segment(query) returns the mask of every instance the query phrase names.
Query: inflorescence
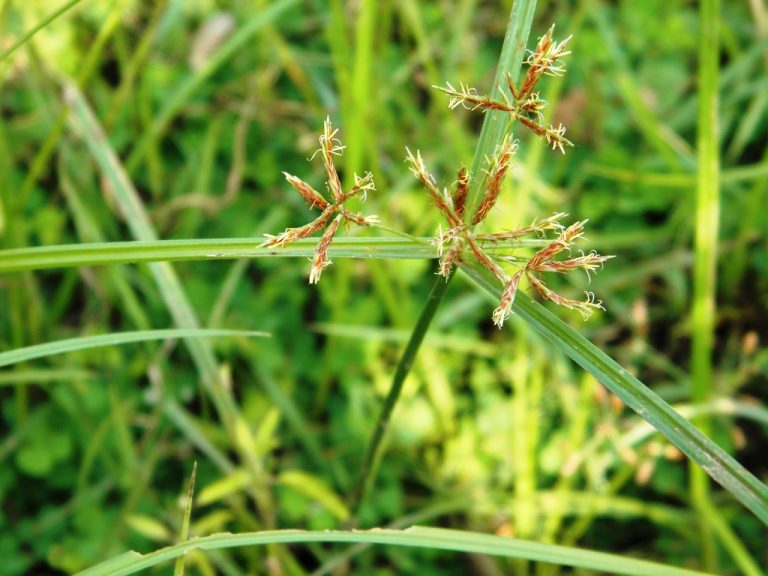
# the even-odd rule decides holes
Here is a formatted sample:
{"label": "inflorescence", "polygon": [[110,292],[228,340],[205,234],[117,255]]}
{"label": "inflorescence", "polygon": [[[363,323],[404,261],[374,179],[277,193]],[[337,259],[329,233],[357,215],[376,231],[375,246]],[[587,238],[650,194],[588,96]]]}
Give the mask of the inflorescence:
{"label": "inflorescence", "polygon": [[[524,228],[489,234],[474,234],[473,227],[482,222],[497,200],[503,180],[518,144],[506,137],[487,163],[486,176],[481,203],[473,218],[468,221],[462,219],[468,185],[466,168],[460,169],[453,194],[438,189],[434,178],[427,170],[419,151],[414,155],[409,149],[407,160],[414,175],[420,180],[447,221],[449,228],[444,232],[440,228],[434,242],[440,255],[439,274],[448,278],[453,267],[461,263],[465,247],[470,249],[477,261],[503,283],[504,287],[501,300],[492,317],[495,324],[501,327],[510,314],[520,280],[523,274],[542,297],[570,309],[578,310],[586,318],[596,309],[602,309],[601,302],[596,301],[592,293],[587,293],[586,300],[580,301],[562,296],[547,286],[542,276],[543,272],[554,272],[562,274],[579,269],[589,273],[599,268],[611,256],[602,256],[594,252],[562,260],[555,259],[564,251],[571,252],[572,243],[583,236],[585,220],[565,228],[559,222],[566,214],[559,213]],[[495,247],[532,234],[542,235],[555,230],[556,236],[510,277],[498,261],[517,261],[508,257],[491,256],[485,246]]]}
{"label": "inflorescence", "polygon": [[[549,272],[562,274],[581,269],[589,275],[612,256],[602,256],[593,251],[572,257],[572,244],[583,236],[586,220],[565,227],[559,222],[566,214],[559,213],[520,229],[488,234],[475,234],[474,227],[483,222],[499,197],[504,180],[519,144],[508,134],[487,161],[478,208],[471,215],[467,212],[471,176],[465,167],[459,169],[453,192],[439,189],[435,179],[427,170],[420,152],[406,149],[411,172],[418,178],[447,222],[447,230],[440,228],[434,241],[439,257],[438,274],[448,278],[454,267],[462,263],[465,253],[471,253],[479,264],[491,272],[504,286],[500,303],[491,316],[499,328],[510,315],[520,281],[524,276],[543,298],[570,309],[578,310],[586,318],[596,309],[603,309],[592,293],[587,292],[585,300],[575,300],[560,295],[546,285],[542,273]],[[529,69],[519,87],[514,86],[510,75],[506,76],[506,90],[500,86],[501,100],[479,95],[475,89],[461,83],[458,91],[449,83],[444,87],[435,87],[451,96],[450,109],[461,106],[469,110],[509,112],[512,121],[518,120],[555,150],[563,152],[573,144],[565,138],[565,127],[544,126],[542,112],[546,105],[534,88],[543,76],[561,76],[566,70],[560,58],[569,54],[564,48],[570,38],[558,43],[553,40],[554,25],[541,39],[525,61]],[[368,191],[375,190],[372,175],[354,176],[354,186],[347,192],[343,191],[332,158],[344,150],[327,118],[320,144],[332,202],[328,200],[308,184],[295,176],[285,173],[285,177],[311,207],[322,211],[314,221],[298,228],[289,228],[277,236],[268,235],[264,247],[282,246],[326,228],[315,250],[309,280],[312,285],[317,283],[324,268],[331,264],[328,249],[341,222],[369,226],[378,222],[377,217],[355,214],[344,208],[344,203],[355,196],[364,200]],[[500,253],[500,246],[532,234],[545,238],[550,235],[547,244],[526,261]],[[518,268],[510,276],[505,269],[510,263]],[[560,260],[564,252],[569,256]]]}
{"label": "inflorescence", "polygon": [[519,88],[514,85],[511,75],[506,74],[506,88],[499,85],[499,92],[502,100],[480,95],[477,90],[463,83],[459,83],[459,90],[447,82],[445,87],[433,86],[437,89],[451,96],[449,107],[454,109],[460,106],[468,110],[501,111],[509,113],[512,120],[517,120],[539,137],[543,138],[553,149],[565,153],[565,147],[573,147],[572,142],[565,138],[565,127],[561,124],[556,127],[551,125],[547,126],[543,123],[543,111],[547,104],[534,89],[543,76],[562,76],[565,72],[565,67],[561,60],[565,56],[571,53],[564,49],[571,36],[558,43],[553,40],[554,24],[539,41],[534,51],[530,52],[526,62],[528,70]]}
{"label": "inflorescence", "polygon": [[318,151],[322,156],[327,177],[327,185],[333,201],[328,201],[310,185],[297,177],[284,172],[285,178],[310,206],[321,210],[321,214],[313,221],[299,228],[289,228],[277,235],[264,234],[269,239],[261,245],[267,247],[280,247],[297,240],[310,236],[324,227],[325,229],[315,250],[309,277],[309,284],[315,284],[319,282],[322,271],[332,263],[328,255],[328,249],[341,222],[363,226],[369,226],[378,223],[378,216],[361,216],[344,208],[344,203],[351,198],[358,197],[364,201],[368,192],[375,190],[372,173],[368,172],[363,176],[354,175],[354,184],[351,190],[344,193],[332,156],[342,154],[344,147],[336,137],[338,129],[333,129],[330,118],[326,118],[323,135],[319,137],[320,147]]}

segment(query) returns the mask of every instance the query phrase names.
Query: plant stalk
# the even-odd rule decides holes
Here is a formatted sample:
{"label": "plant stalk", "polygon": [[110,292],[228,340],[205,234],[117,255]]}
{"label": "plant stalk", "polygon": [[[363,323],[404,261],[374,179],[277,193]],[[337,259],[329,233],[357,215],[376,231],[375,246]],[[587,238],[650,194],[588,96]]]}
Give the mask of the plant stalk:
{"label": "plant stalk", "polygon": [[[695,238],[695,252],[693,276],[692,343],[691,367],[692,383],[691,395],[694,403],[702,405],[709,401],[712,391],[712,354],[714,341],[717,258],[720,200],[719,196],[720,174],[718,110],[719,58],[719,0],[704,0],[700,3],[699,64],[697,158],[698,169],[697,175]],[[690,471],[690,492],[692,501],[701,518],[701,535],[704,567],[717,571],[717,552],[712,524],[706,511],[712,509],[710,480],[701,468],[692,464]],[[694,421],[704,434],[710,435],[711,426],[709,417],[699,417]]]}
{"label": "plant stalk", "polygon": [[[454,275],[453,271],[447,279],[438,276],[435,282],[399,363],[367,448],[359,483],[359,490],[355,495],[351,509],[357,513],[376,477],[386,435],[393,412],[401,394],[404,383],[425,335]],[[489,93],[494,97],[499,97],[500,87],[509,73],[515,83],[519,76],[536,5],[536,0],[516,0],[512,8],[493,86]],[[486,158],[492,155],[506,133],[509,123],[508,113],[490,110],[485,116],[470,172],[470,188],[467,200],[465,218],[467,222],[471,221],[480,204],[485,177],[482,167]]]}

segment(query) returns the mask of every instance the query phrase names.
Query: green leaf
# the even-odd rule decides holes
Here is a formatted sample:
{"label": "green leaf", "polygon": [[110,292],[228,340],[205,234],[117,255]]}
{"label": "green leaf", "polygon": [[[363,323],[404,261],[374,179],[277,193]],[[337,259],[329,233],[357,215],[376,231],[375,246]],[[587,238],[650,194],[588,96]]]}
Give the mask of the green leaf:
{"label": "green leaf", "polygon": [[130,528],[139,534],[150,540],[160,542],[164,542],[170,540],[171,534],[167,527],[157,520],[149,516],[141,514],[132,514],[126,517],[126,522]]}
{"label": "green leaf", "polygon": [[[651,390],[593,344],[523,292],[519,292],[515,298],[514,311],[555,346],[593,375],[605,386],[690,458],[696,462],[716,481],[731,493],[755,515],[768,525],[768,488],[733,458],[702,433]],[[489,272],[477,266],[462,265],[462,269],[472,281],[498,299],[502,291],[499,282]]]}
{"label": "green leaf", "polygon": [[[182,543],[187,541],[189,537],[189,528],[193,503],[194,491],[197,468],[197,462],[194,462],[192,471],[188,486],[184,513],[179,540]],[[176,558],[174,569],[174,576],[184,576],[185,568],[185,561],[186,555],[182,555]]]}
{"label": "green leaf", "polygon": [[[59,268],[153,262],[167,262],[193,260],[227,260],[248,258],[285,257],[311,258],[319,238],[302,239],[282,248],[267,248],[260,246],[262,238],[232,238],[231,239],[191,240],[155,240],[46,246],[0,251],[0,273]],[[334,240],[329,249],[329,256],[336,257],[371,259],[437,259],[436,248],[430,244],[431,238],[411,239],[397,237],[381,238],[358,238],[342,237]]]}
{"label": "green leaf", "polygon": [[248,487],[252,481],[251,475],[245,469],[238,469],[232,473],[208,485],[200,491],[196,499],[198,506],[205,506],[214,503],[227,497]]}
{"label": "green leaf", "polygon": [[278,483],[284,486],[289,487],[321,505],[325,508],[339,520],[344,521],[348,519],[350,512],[341,500],[322,480],[315,476],[299,470],[289,470],[281,473],[278,478]]}
{"label": "green leaf", "polygon": [[234,534],[220,534],[192,540],[144,555],[133,552],[126,553],[79,573],[78,576],[125,576],[176,558],[194,549],[205,550],[283,543],[335,542],[375,544],[454,551],[524,559],[606,572],[613,574],[627,574],[647,576],[700,576],[705,573],[663,565],[658,563],[578,548],[554,545],[457,530],[421,527],[413,527],[405,530],[377,529],[365,531],[308,531],[292,530]]}
{"label": "green leaf", "polygon": [[70,0],[41,20],[31,29],[22,35],[19,39],[0,54],[0,63],[12,55],[16,50],[22,46],[41,30],[49,25],[58,18],[82,1],[83,0]]}
{"label": "green leaf", "polygon": [[0,353],[0,367],[48,356],[79,350],[146,341],[182,338],[203,338],[233,336],[268,337],[268,333],[253,331],[210,329],[164,329],[162,330],[149,330],[114,333],[68,339],[20,348]]}

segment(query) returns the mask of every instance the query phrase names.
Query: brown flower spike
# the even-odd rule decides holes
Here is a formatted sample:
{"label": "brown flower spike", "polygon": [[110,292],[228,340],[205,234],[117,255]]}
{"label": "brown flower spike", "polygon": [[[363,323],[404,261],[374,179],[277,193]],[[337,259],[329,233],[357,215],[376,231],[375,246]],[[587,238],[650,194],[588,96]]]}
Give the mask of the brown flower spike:
{"label": "brown flower spike", "polygon": [[562,76],[566,70],[560,59],[570,54],[565,48],[571,37],[559,43],[553,40],[554,24],[539,41],[535,49],[526,60],[528,68],[526,75],[518,88],[513,84],[511,76],[507,75],[506,80],[508,95],[503,86],[498,86],[503,101],[480,95],[477,90],[463,83],[459,83],[459,90],[447,82],[445,87],[433,86],[452,97],[448,105],[452,109],[460,106],[469,110],[480,110],[484,112],[491,110],[508,112],[514,120],[518,120],[536,135],[544,139],[553,149],[565,153],[565,147],[574,146],[565,136],[565,129],[561,124],[556,127],[544,125],[542,112],[547,104],[534,89],[543,76]]}
{"label": "brown flower spike", "polygon": [[[428,172],[418,150],[415,156],[408,150],[407,160],[415,176],[420,180],[447,221],[449,228],[445,233],[440,229],[435,240],[440,256],[438,274],[448,277],[453,267],[461,263],[465,247],[469,249],[479,263],[505,284],[501,299],[491,318],[499,328],[510,315],[520,281],[524,276],[543,298],[568,308],[579,310],[586,319],[595,309],[602,309],[602,304],[588,291],[585,301],[577,301],[560,295],[547,286],[542,276],[545,272],[566,273],[580,268],[588,274],[612,256],[601,256],[594,252],[560,260],[556,259],[565,251],[570,252],[572,243],[582,237],[586,221],[578,222],[565,229],[558,221],[566,215],[561,213],[524,228],[493,234],[474,234],[473,228],[484,220],[497,201],[505,177],[517,148],[517,142],[506,136],[491,158],[487,159],[483,191],[477,210],[466,223],[464,217],[469,186],[469,175],[465,168],[460,169],[453,194],[438,190],[433,176]],[[566,70],[559,59],[569,54],[564,48],[570,37],[559,44],[553,40],[554,25],[540,40],[526,61],[529,70],[518,88],[507,74],[507,92],[500,86],[502,101],[479,95],[477,90],[462,83],[457,91],[449,82],[446,88],[435,87],[451,96],[449,107],[453,109],[459,106],[472,110],[507,112],[550,145],[563,153],[572,143],[565,138],[565,127],[544,126],[542,112],[546,104],[533,89],[544,75],[561,76]],[[509,276],[497,261],[519,263],[519,258],[498,255],[498,249],[493,252],[495,259],[485,249],[486,244],[496,247],[501,243],[532,234],[544,235],[555,230],[558,235]]]}
{"label": "brown flower spike", "polygon": [[338,130],[333,128],[329,118],[325,119],[323,134],[319,137],[320,147],[319,152],[322,156],[327,177],[327,187],[330,193],[331,201],[325,198],[310,185],[299,178],[285,172],[284,177],[311,207],[321,210],[321,214],[313,221],[298,228],[289,228],[277,235],[264,234],[267,239],[261,246],[268,247],[280,247],[300,239],[308,237],[324,228],[325,229],[315,250],[309,277],[309,284],[317,284],[324,269],[332,263],[327,253],[341,222],[364,226],[369,226],[378,222],[377,216],[364,216],[351,212],[344,207],[344,202],[356,196],[365,201],[367,192],[375,190],[372,174],[368,172],[363,176],[354,175],[354,185],[351,190],[344,192],[333,160],[333,156],[342,154],[344,147],[336,137]]}
{"label": "brown flower spike", "polygon": [[[480,264],[496,276],[505,285],[499,306],[493,311],[492,319],[499,328],[510,315],[520,280],[524,276],[542,297],[564,307],[577,310],[586,318],[596,309],[602,309],[602,304],[589,292],[583,302],[562,296],[547,286],[542,276],[543,272],[554,272],[562,274],[575,270],[584,270],[587,274],[599,268],[610,256],[602,256],[594,252],[562,260],[555,259],[564,251],[570,252],[573,243],[582,237],[586,221],[578,222],[565,229],[558,221],[567,215],[559,213],[524,228],[491,234],[474,234],[471,226],[481,223],[495,203],[503,180],[516,147],[516,143],[506,137],[492,158],[488,160],[484,192],[478,211],[468,225],[458,215],[464,211],[466,176],[465,169],[460,170],[454,193],[450,195],[447,190],[439,191],[434,178],[427,170],[419,151],[415,155],[408,149],[407,161],[414,175],[420,180],[447,221],[449,227],[447,231],[439,230],[434,242],[440,255],[438,274],[448,278],[453,267],[461,263],[464,249],[468,248]],[[507,256],[491,256],[485,247],[490,245],[496,254],[501,243],[534,234],[541,236],[552,231],[559,232],[548,244],[537,252],[510,277],[497,261],[517,263],[520,259]]]}

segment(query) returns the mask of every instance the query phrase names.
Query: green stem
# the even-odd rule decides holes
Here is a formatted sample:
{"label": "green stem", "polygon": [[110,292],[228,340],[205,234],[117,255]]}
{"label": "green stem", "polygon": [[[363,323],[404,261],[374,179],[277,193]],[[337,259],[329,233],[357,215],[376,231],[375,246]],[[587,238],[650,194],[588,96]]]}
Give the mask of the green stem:
{"label": "green stem", "polygon": [[[692,398],[695,403],[704,404],[710,399],[712,388],[712,352],[714,340],[717,251],[718,244],[720,163],[718,145],[718,136],[719,0],[705,0],[700,4],[698,120],[697,153],[697,179],[694,269],[693,273],[692,346],[691,364],[692,380]],[[704,566],[714,571],[717,567],[716,548],[712,524],[706,511],[712,507],[709,480],[699,466],[691,466],[690,485],[691,498],[701,517]],[[710,418],[700,417],[695,420],[705,435],[711,431]]]}
{"label": "green stem", "polygon": [[71,0],[38,22],[34,27],[24,34],[14,43],[0,54],[0,62],[12,55],[16,50],[28,41],[36,34],[55,20],[82,1],[83,0]]}
{"label": "green stem", "polygon": [[[393,412],[401,393],[404,383],[425,335],[453,277],[453,273],[446,279],[440,277],[436,279],[429,296],[402,356],[367,448],[359,484],[360,488],[353,501],[352,509],[358,511],[376,476],[385,438]],[[490,91],[491,97],[498,97],[500,88],[508,72],[516,82],[522,63],[536,5],[536,0],[516,0],[512,9],[497,69],[493,87]],[[492,111],[486,114],[470,171],[471,181],[465,217],[470,222],[480,203],[485,178],[482,168],[486,158],[493,154],[508,129],[509,117],[505,112]]]}
{"label": "green stem", "polygon": [[447,278],[439,277],[433,286],[416,324],[411,334],[405,350],[399,361],[393,380],[375,427],[367,449],[360,477],[362,481],[352,503],[352,510],[356,509],[364,500],[376,475],[384,446],[383,441],[389,425],[391,417],[404,385],[405,380],[412,367],[423,340],[438,308],[444,297],[454,272]]}

